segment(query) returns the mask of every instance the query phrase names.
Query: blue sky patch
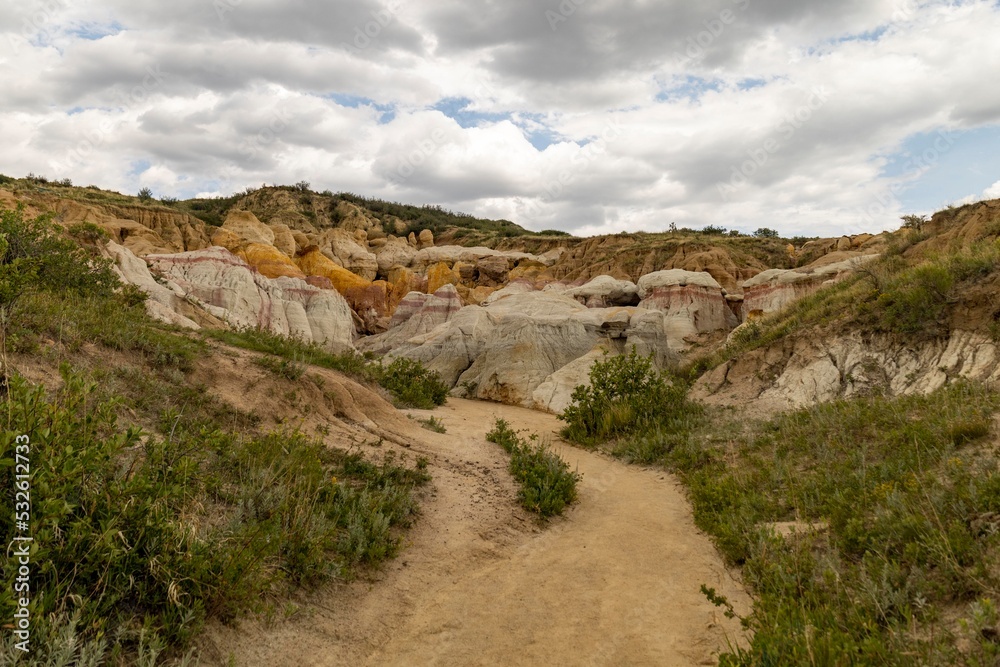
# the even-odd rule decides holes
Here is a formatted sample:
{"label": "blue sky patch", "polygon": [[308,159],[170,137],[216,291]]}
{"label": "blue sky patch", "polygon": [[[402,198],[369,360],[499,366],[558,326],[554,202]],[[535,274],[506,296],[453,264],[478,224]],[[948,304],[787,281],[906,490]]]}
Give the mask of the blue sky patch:
{"label": "blue sky patch", "polygon": [[396,110],[394,105],[387,105],[379,104],[370,98],[344,93],[331,93],[323,96],[323,97],[332,101],[341,107],[350,108],[370,107],[380,113],[379,124],[387,124],[396,118]]}
{"label": "blue sky patch", "polygon": [[713,91],[717,92],[722,89],[723,83],[720,79],[707,79],[700,77],[689,75],[682,79],[680,83],[661,90],[656,96],[656,100],[662,102],[670,102],[682,100],[698,101],[706,92]]}
{"label": "blue sky patch", "polygon": [[107,24],[93,23],[86,23],[70,27],[66,31],[67,35],[80,39],[91,41],[95,41],[105,37],[117,35],[124,30],[123,26],[116,21]]}
{"label": "blue sky patch", "polygon": [[126,175],[132,177],[137,177],[146,171],[152,166],[150,161],[143,159],[135,160],[130,163],[130,168]]}
{"label": "blue sky patch", "polygon": [[984,190],[1000,180],[1000,125],[965,131],[924,133],[912,136],[905,141],[900,151],[892,155],[881,176],[891,179],[904,178],[921,170],[927,169],[917,180],[909,184],[898,195],[905,210],[914,212],[937,210],[950,203],[970,195],[981,196]]}
{"label": "blue sky patch", "polygon": [[471,99],[460,97],[455,98],[444,98],[431,107],[456,121],[464,129],[478,127],[484,124],[490,124],[510,119],[510,114],[500,113],[483,112],[467,109],[472,103]]}
{"label": "blue sky patch", "polygon": [[764,79],[760,78],[747,78],[737,82],[737,88],[742,91],[746,91],[765,86],[768,82]]}
{"label": "blue sky patch", "polygon": [[565,137],[546,124],[547,115],[539,113],[534,114],[519,114],[514,122],[522,131],[526,139],[539,151],[543,151],[551,145],[566,141]]}
{"label": "blue sky patch", "polygon": [[851,35],[847,35],[837,39],[833,40],[833,43],[840,44],[857,41],[864,42],[876,42],[880,40],[883,35],[887,32],[889,26],[880,26],[878,28],[864,32]]}

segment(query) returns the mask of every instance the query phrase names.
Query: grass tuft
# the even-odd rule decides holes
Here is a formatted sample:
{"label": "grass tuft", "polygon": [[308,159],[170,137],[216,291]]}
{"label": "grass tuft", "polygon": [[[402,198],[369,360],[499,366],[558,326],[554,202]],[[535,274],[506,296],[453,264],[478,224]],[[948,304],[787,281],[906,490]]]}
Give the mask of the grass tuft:
{"label": "grass tuft", "polygon": [[561,514],[567,506],[577,499],[576,485],[582,476],[578,473],[570,471],[568,464],[545,446],[536,442],[538,435],[532,435],[529,441],[522,440],[504,419],[497,419],[494,428],[486,436],[487,440],[500,445],[511,457],[510,472],[520,485],[519,499],[524,507],[545,517]]}

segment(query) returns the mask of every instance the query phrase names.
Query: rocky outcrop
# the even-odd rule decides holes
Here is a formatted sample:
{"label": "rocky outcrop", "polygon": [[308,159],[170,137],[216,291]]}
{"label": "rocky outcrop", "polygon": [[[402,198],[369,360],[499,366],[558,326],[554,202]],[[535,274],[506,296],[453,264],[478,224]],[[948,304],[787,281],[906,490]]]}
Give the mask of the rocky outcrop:
{"label": "rocky outcrop", "polygon": [[724,405],[751,401],[760,409],[766,411],[786,410],[809,406],[823,401],[880,391],[891,395],[926,394],[960,378],[992,382],[1000,380],[1000,350],[997,343],[979,333],[957,330],[945,339],[916,343],[889,336],[868,336],[859,332],[827,339],[803,336],[785,339],[774,345],[746,353],[708,373],[696,383],[692,395],[705,402]]}
{"label": "rocky outcrop", "polygon": [[334,290],[326,290],[309,285],[306,281],[289,277],[267,278],[224,248],[212,247],[201,251],[164,255],[150,255],[145,258],[152,271],[166,278],[180,289],[185,298],[194,300],[211,314],[235,327],[262,328],[280,334],[298,337],[336,351],[353,348],[354,326],[351,310],[344,298]]}
{"label": "rocky outcrop", "polygon": [[706,272],[698,273],[681,270],[666,270],[645,275],[637,282],[641,308],[663,312],[664,324],[671,339],[680,340],[703,333],[733,329],[738,323],[737,317],[727,303],[720,284]]}
{"label": "rocky outcrop", "polygon": [[145,306],[148,314],[158,321],[190,329],[200,329],[201,325],[195,320],[205,318],[207,313],[195,313],[197,307],[187,301],[183,290],[174,283],[161,284],[154,279],[145,261],[137,257],[128,249],[111,240],[104,250],[105,256],[113,260],[116,271],[123,283],[132,284],[146,293],[148,297]]}
{"label": "rocky outcrop", "polygon": [[457,285],[461,283],[461,275],[448,266],[446,262],[440,262],[427,269],[427,288],[429,292],[433,292],[445,285]]}
{"label": "rocky outcrop", "polygon": [[340,266],[323,254],[318,247],[313,246],[296,258],[297,265],[306,275],[329,279],[334,288],[344,297],[361,320],[364,331],[368,333],[375,333],[384,330],[388,323],[390,284],[383,281],[371,282]]}
{"label": "rocky outcrop", "polygon": [[486,311],[492,325],[474,361],[458,380],[468,394],[476,398],[529,407],[535,404],[534,391],[557,371],[588,353],[611,335],[622,332],[627,328],[629,313],[623,309],[589,309],[568,297],[553,293],[541,292],[507,297],[492,304]]}
{"label": "rocky outcrop", "polygon": [[289,257],[294,257],[297,251],[298,246],[294,232],[286,225],[282,224],[270,224],[268,226],[274,234],[273,246],[280,252]]}
{"label": "rocky outcrop", "polygon": [[[159,252],[178,252],[204,249],[210,245],[210,239],[204,223],[190,215],[166,207],[154,206],[140,206],[114,205],[102,207],[91,207],[85,218],[98,223],[110,231],[116,227],[120,230],[127,230],[127,234],[120,238],[125,246],[141,257],[147,248]],[[140,238],[144,239],[144,243],[134,243]],[[132,245],[127,241],[133,239]]]}
{"label": "rocky outcrop", "polygon": [[250,243],[240,246],[233,251],[235,255],[244,261],[266,277],[270,278],[287,277],[296,278],[305,280],[306,276],[296,264],[286,255],[271,245],[256,243]]}
{"label": "rocky outcrop", "polygon": [[[449,246],[424,247],[415,253],[411,262],[411,267],[417,270],[423,270],[432,265],[443,262],[451,266],[458,262],[463,262],[479,266],[482,261],[492,257],[494,262],[493,267],[496,273],[507,270],[525,260],[532,261],[547,267],[552,265],[553,260],[544,260],[538,256],[528,253],[512,251],[500,251],[489,248],[478,247]],[[506,265],[501,270],[500,261]]]}
{"label": "rocky outcrop", "polygon": [[213,244],[229,248],[233,238],[238,239],[238,243],[255,243],[265,245],[273,245],[275,234],[269,227],[260,222],[254,214],[247,211],[234,211],[230,212],[221,228],[213,237]]}
{"label": "rocky outcrop", "polygon": [[809,266],[790,270],[773,269],[762,272],[743,284],[743,303],[742,307],[744,319],[751,312],[769,313],[779,311],[799,299],[813,293],[822,287],[853,274],[859,267],[879,257],[879,255],[858,255],[854,253],[837,253],[829,255]]}
{"label": "rocky outcrop", "polygon": [[[585,381],[593,360],[600,357],[594,349],[622,350],[632,343],[626,334],[633,329],[633,322],[651,313],[635,307],[590,308],[557,290],[512,292],[483,306],[468,306],[455,311],[457,291],[450,284],[431,297],[420,294],[407,295],[393,319],[394,326],[384,334],[366,339],[358,344],[365,349],[418,360],[442,375],[445,382],[461,395],[542,409],[561,410],[567,403],[569,394],[579,381]],[[660,322],[659,332],[651,334],[648,327],[635,333],[638,342],[663,341],[666,336],[662,313],[652,313]],[[452,305],[442,305],[440,298],[445,290]],[[670,351],[661,351],[660,358],[665,360]]]}
{"label": "rocky outcrop", "polygon": [[449,320],[463,308],[462,302],[454,286],[447,285],[440,288],[432,294],[426,294],[419,292],[411,292],[401,301],[391,319],[388,332],[369,337],[359,343],[359,348],[368,351],[383,355],[405,344],[410,340],[429,333]]}
{"label": "rocky outcrop", "polygon": [[561,413],[572,404],[572,395],[577,386],[589,385],[591,368],[595,362],[603,360],[610,354],[618,352],[618,346],[608,343],[601,343],[586,354],[572,361],[553,373],[540,384],[532,393],[531,399],[532,409],[557,413]]}
{"label": "rocky outcrop", "polygon": [[368,250],[366,243],[362,245],[366,238],[360,235],[365,233],[360,231],[358,237],[344,229],[332,229],[324,232],[317,238],[316,244],[324,255],[342,267],[368,281],[373,281],[377,276],[379,267],[376,255]]}
{"label": "rocky outcrop", "polygon": [[571,297],[591,308],[601,308],[617,306],[637,306],[640,302],[638,287],[630,281],[620,280],[607,276],[600,276],[581,286],[568,289],[563,293],[567,296]]}
{"label": "rocky outcrop", "polygon": [[409,267],[417,251],[412,247],[409,244],[405,239],[393,236],[388,238],[385,244],[384,244],[375,251],[377,266],[380,275],[387,276],[391,270],[397,267]]}

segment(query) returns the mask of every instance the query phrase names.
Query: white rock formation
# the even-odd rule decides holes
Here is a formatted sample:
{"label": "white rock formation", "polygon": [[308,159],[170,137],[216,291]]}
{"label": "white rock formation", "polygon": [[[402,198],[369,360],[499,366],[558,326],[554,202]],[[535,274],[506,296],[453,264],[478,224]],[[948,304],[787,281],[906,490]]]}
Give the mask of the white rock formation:
{"label": "white rock formation", "polygon": [[397,237],[392,237],[387,240],[385,244],[375,250],[375,254],[379,273],[384,276],[393,268],[397,266],[405,267],[409,267],[417,251],[409,245],[406,239]]}
{"label": "white rock formation", "polygon": [[743,283],[744,296],[743,307],[744,317],[751,312],[758,311],[765,313],[775,312],[786,307],[795,301],[814,292],[824,285],[843,278],[854,273],[859,267],[878,258],[880,255],[863,255],[832,263],[824,263],[822,257],[819,262],[809,266],[790,270],[774,269],[764,271]]}
{"label": "white rock formation", "polygon": [[145,258],[152,270],[173,282],[188,299],[194,299],[211,314],[236,327],[263,328],[279,334],[296,336],[336,351],[353,348],[354,327],[352,311],[346,301],[337,291],[313,287],[301,279],[283,277],[269,279],[252,270],[250,266],[223,248],[213,247],[204,250],[170,255],[149,255]]}
{"label": "white rock formation", "polygon": [[170,324],[192,329],[201,329],[200,325],[181,313],[186,307],[184,291],[174,283],[160,284],[153,277],[145,261],[135,256],[131,251],[112,241],[106,245],[107,256],[114,261],[116,270],[122,281],[136,286],[144,291],[149,297],[145,304],[147,313],[156,320]]}
{"label": "white rock formation", "polygon": [[572,394],[578,385],[589,385],[590,381],[589,375],[591,368],[595,362],[605,359],[612,351],[613,346],[606,344],[599,344],[588,353],[572,361],[550,375],[532,392],[531,401],[534,409],[552,412],[558,414],[563,412],[572,402]]}
{"label": "white rock formation", "polygon": [[[636,334],[637,340],[648,347],[665,336],[662,313],[652,313],[634,307],[588,308],[574,299],[556,291],[532,291],[510,294],[485,306],[469,306],[446,315],[447,319],[428,330],[436,321],[431,313],[423,317],[420,308],[437,302],[424,295],[409,294],[415,309],[400,316],[401,322],[384,334],[364,340],[359,344],[362,348],[385,352],[391,357],[399,356],[418,360],[437,372],[458,394],[494,401],[560,411],[564,409],[575,386],[587,382],[590,365],[601,355],[591,354],[596,349],[619,349],[631,343],[624,337],[636,318],[652,316],[660,322],[659,338],[645,330]],[[663,359],[670,353],[662,350],[658,358]]]}
{"label": "white rock formation", "polygon": [[658,311],[664,313],[664,327],[670,340],[679,341],[702,333],[733,329],[738,323],[736,316],[724,297],[721,285],[708,272],[692,272],[676,269],[651,273],[641,277],[637,284],[641,308]]}
{"label": "white rock formation", "polygon": [[784,410],[810,406],[820,402],[875,391],[896,395],[929,393],[959,378],[990,382],[1000,381],[1000,347],[982,334],[966,331],[954,331],[947,339],[926,342],[915,345],[887,336],[867,336],[860,332],[831,339],[798,338],[748,353],[717,368],[704,376],[695,386],[693,396],[707,402],[727,404],[752,401],[764,410]]}
{"label": "white rock formation", "polygon": [[562,293],[575,299],[591,308],[601,308],[617,306],[636,306],[640,302],[638,286],[630,281],[616,279],[610,276],[602,275],[579,287],[568,288]]}
{"label": "white rock formation", "polygon": [[362,339],[358,344],[360,349],[384,355],[405,344],[412,339],[429,333],[439,326],[447,322],[462,309],[461,299],[455,287],[449,284],[440,288],[430,295],[419,292],[411,292],[400,302],[390,322],[389,331]]}

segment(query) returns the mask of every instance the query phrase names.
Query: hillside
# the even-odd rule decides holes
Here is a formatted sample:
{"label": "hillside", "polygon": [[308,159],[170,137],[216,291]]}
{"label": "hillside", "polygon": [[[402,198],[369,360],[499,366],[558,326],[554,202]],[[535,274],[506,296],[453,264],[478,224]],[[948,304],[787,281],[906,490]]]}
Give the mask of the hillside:
{"label": "hillside", "polygon": [[729,346],[696,362],[700,372],[711,367],[696,389],[705,400],[723,402],[753,400],[769,409],[805,406],[838,397],[884,392],[893,394],[926,393],[962,377],[995,381],[1000,363],[996,348],[1000,335],[1000,201],[994,200],[942,211],[918,227],[901,230],[890,237],[883,256],[849,279],[827,287],[781,311],[752,322],[733,335]]}
{"label": "hillside", "polygon": [[[328,655],[323,664],[405,664],[443,656],[524,654],[523,665],[587,650],[602,664],[722,661],[726,664],[802,663],[811,655],[902,665],[911,653],[929,664],[980,664],[994,654],[997,517],[996,394],[1000,368],[1000,200],[945,210],[891,233],[827,239],[754,238],[707,230],[580,238],[522,233],[510,226],[435,211],[412,227],[401,218],[423,210],[288,188],[264,188],[224,202],[153,202],[87,188],[16,180],[0,185],[0,297],[7,460],[20,433],[35,441],[32,486],[39,499],[32,518],[36,534],[41,642],[80,641],[115,666],[157,654],[161,663],[299,664],[309,655]],[[485,435],[497,418],[530,427],[584,473],[578,503],[552,525],[528,521],[503,455]],[[564,617],[557,612],[568,598],[581,608],[594,604],[596,580],[609,616]],[[501,587],[518,603],[499,607],[475,592]],[[561,436],[623,460],[572,449]],[[462,229],[485,245],[449,243]],[[675,641],[655,633],[664,623],[678,629]],[[600,642],[647,627],[630,642]],[[753,632],[742,637],[727,605]],[[536,636],[541,622],[564,641]],[[754,603],[729,573],[737,567]],[[540,611],[525,621],[522,598]],[[499,617],[507,639],[490,633]],[[13,507],[2,524],[13,535]],[[0,596],[5,614],[17,601]],[[13,487],[13,467],[0,474]]]}
{"label": "hillside", "polygon": [[[37,546],[31,551],[31,652],[23,656],[13,635],[4,634],[0,649],[4,664],[50,665],[61,659],[92,665],[298,664],[318,654],[329,664],[412,664],[413,655],[523,652],[538,622],[522,623],[521,596],[538,596],[535,621],[555,615],[570,594],[583,606],[593,598],[576,570],[550,576],[536,559],[565,563],[566,548],[584,542],[593,549],[578,567],[605,572],[604,602],[624,611],[639,599],[650,639],[596,647],[599,637],[635,628],[635,621],[564,618],[565,643],[540,643],[526,655],[548,661],[585,643],[612,659],[642,660],[650,651],[700,662],[716,653],[738,627],[698,594],[697,581],[716,581],[746,609],[743,591],[691,524],[682,495],[662,478],[582,453],[573,464],[588,476],[579,510],[551,539],[520,507],[502,452],[484,438],[493,409],[485,404],[453,405],[443,420],[454,435],[432,433],[392,405],[432,407],[444,400],[440,384],[414,364],[378,361],[254,329],[234,330],[219,317],[194,328],[158,322],[146,313],[155,292],[169,281],[122,285],[118,278],[139,275],[135,264],[104,259],[112,244],[99,224],[78,220],[64,226],[6,209],[0,225],[0,328],[6,414],[1,460],[14,462],[14,447],[27,437],[32,505],[27,529],[14,525],[9,497],[0,521],[6,536],[29,530]],[[618,567],[627,554],[699,553],[675,584],[659,585],[655,559],[638,574]],[[459,589],[442,602],[437,596],[456,580],[485,599],[492,590],[477,584],[485,576],[510,590],[507,607],[479,606],[476,626],[464,606],[476,599]],[[438,623],[443,612],[425,613],[427,605],[440,605],[467,624],[468,632],[449,634],[432,647],[423,640],[423,623]],[[642,502],[670,511],[656,520],[657,530],[626,521]],[[0,610],[10,618],[19,603],[10,595],[19,570],[4,566]],[[522,411],[510,414],[516,424],[551,431],[555,417]],[[506,644],[492,639],[487,627],[503,618]],[[0,482],[15,487],[14,465],[0,467]],[[597,501],[611,489],[621,499],[613,509]],[[667,622],[676,633],[665,639],[651,631]],[[190,314],[211,317],[198,303],[189,302]],[[684,602],[680,607],[661,605],[662,596]]]}

